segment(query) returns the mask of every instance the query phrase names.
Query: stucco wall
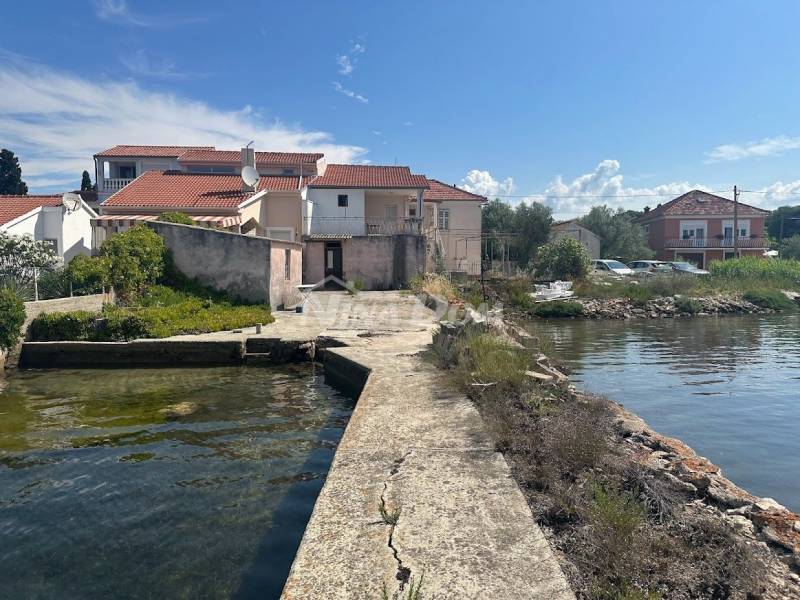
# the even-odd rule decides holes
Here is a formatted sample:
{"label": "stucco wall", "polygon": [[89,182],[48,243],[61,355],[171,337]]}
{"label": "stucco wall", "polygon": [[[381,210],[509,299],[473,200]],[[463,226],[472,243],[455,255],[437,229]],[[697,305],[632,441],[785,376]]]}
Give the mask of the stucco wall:
{"label": "stucco wall", "polygon": [[276,308],[283,302],[286,285],[300,283],[300,265],[288,284],[282,282],[274,289],[271,274],[272,246],[281,251],[279,268],[283,269],[283,248],[292,248],[293,264],[300,261],[301,244],[275,241],[264,238],[192,226],[148,221],[148,226],[162,236],[171,252],[177,268],[189,277],[195,277],[204,284],[247,301],[269,303]]}
{"label": "stucco wall", "polygon": [[91,254],[93,243],[93,228],[91,220],[92,216],[83,206],[76,211],[69,213],[60,207],[43,207],[32,214],[11,224],[0,228],[13,235],[31,235],[35,240],[54,239],[57,243],[57,254],[62,257],[68,262],[78,254]]}
{"label": "stucco wall", "polygon": [[[480,275],[481,245],[481,203],[477,201],[444,201],[439,204],[438,210],[444,209],[449,210],[449,230],[440,230],[440,234],[445,250],[445,268],[449,271],[464,271],[472,275]],[[439,227],[443,226],[440,221]]]}
{"label": "stucco wall", "polygon": [[[300,298],[296,288],[302,281],[302,253],[300,244],[270,240],[270,304],[274,307],[280,307],[293,304]],[[289,255],[289,273],[286,269],[287,264],[286,255],[287,251]]]}
{"label": "stucco wall", "polygon": [[[309,188],[307,194],[308,200],[312,202],[308,207],[312,233],[346,233],[354,235],[363,235],[365,231],[364,220],[365,212],[365,191],[361,189],[343,189]],[[348,194],[348,207],[338,207],[338,194]]]}
{"label": "stucco wall", "polygon": [[589,230],[581,226],[574,223],[570,223],[559,226],[552,227],[550,234],[550,241],[556,241],[568,237],[577,240],[586,250],[592,259],[600,259],[600,252],[601,242],[599,237]]}

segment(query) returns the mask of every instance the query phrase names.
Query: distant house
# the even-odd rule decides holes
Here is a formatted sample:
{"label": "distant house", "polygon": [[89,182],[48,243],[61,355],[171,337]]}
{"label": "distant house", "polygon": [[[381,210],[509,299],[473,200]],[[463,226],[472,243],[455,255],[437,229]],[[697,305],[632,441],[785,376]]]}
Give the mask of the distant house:
{"label": "distant house", "polygon": [[572,238],[580,242],[588,252],[590,258],[595,259],[601,258],[600,254],[601,242],[600,238],[593,232],[579,224],[575,219],[555,223],[552,225],[549,237],[550,241],[556,241],[566,237]]}
{"label": "distant house", "polygon": [[725,198],[698,190],[693,190],[673,200],[646,212],[637,220],[645,229],[650,247],[656,251],[658,260],[682,260],[691,262],[702,268],[715,260],[722,260],[734,257],[734,236],[737,236],[738,256],[762,256],[769,247],[764,234],[764,223],[769,211],[738,202],[737,231],[734,231],[734,202]]}
{"label": "distant house", "polygon": [[96,213],[83,202],[74,210],[69,210],[64,206],[61,195],[0,195],[0,230],[16,236],[29,235],[36,240],[48,243],[53,249],[57,256],[67,262],[77,254],[91,254],[96,247],[96,241],[93,234],[92,218],[97,217]]}

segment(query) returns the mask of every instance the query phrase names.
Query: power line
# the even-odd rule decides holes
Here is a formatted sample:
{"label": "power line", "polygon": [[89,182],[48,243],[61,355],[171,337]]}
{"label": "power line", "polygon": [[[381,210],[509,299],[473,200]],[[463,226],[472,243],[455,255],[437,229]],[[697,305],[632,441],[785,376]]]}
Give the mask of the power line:
{"label": "power line", "polygon": [[[557,199],[571,199],[594,198],[630,198],[653,197],[677,197],[681,195],[674,192],[664,193],[621,194],[590,194],[568,195],[542,193],[524,194],[488,194],[487,196],[499,198],[522,198],[541,197]],[[718,194],[723,193],[732,193],[734,190],[717,190],[708,193]]]}

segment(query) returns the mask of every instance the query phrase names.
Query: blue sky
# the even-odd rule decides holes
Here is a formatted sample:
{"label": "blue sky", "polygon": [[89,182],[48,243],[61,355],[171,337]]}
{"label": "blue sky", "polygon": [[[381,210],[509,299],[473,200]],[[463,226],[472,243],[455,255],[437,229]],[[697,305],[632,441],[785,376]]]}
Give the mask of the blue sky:
{"label": "blue sky", "polygon": [[260,150],[322,149],[334,161],[408,164],[413,170],[490,195],[502,194],[509,202],[544,201],[559,216],[574,216],[599,203],[638,208],[665,200],[693,187],[724,191],[735,185],[763,193],[744,195],[743,200],[769,207],[800,200],[800,49],[796,42],[800,3],[727,1],[461,2],[169,2],[117,0],[28,2],[6,6],[0,28],[0,145],[18,152],[32,192],[73,188],[95,152],[118,143],[203,143],[234,149],[254,138]]}

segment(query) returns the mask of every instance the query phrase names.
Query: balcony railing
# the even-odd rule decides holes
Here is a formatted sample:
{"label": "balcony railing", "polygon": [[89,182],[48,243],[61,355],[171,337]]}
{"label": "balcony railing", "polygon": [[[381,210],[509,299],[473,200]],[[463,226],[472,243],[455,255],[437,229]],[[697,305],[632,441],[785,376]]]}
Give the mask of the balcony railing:
{"label": "balcony railing", "polygon": [[310,236],[319,235],[384,235],[419,234],[421,229],[419,220],[412,218],[397,218],[351,217],[315,217],[305,218],[305,230]]}
{"label": "balcony railing", "polygon": [[103,179],[103,191],[111,192],[115,192],[123,188],[133,181],[135,179],[129,178],[113,178],[109,179]]}
{"label": "balcony railing", "polygon": [[[704,248],[708,249],[723,248],[734,248],[734,239],[730,237],[719,238],[713,237],[710,238],[669,239],[666,243],[666,248]],[[740,237],[738,240],[738,247],[746,249],[751,248],[761,249],[768,247],[767,241],[764,237],[748,238]]]}

